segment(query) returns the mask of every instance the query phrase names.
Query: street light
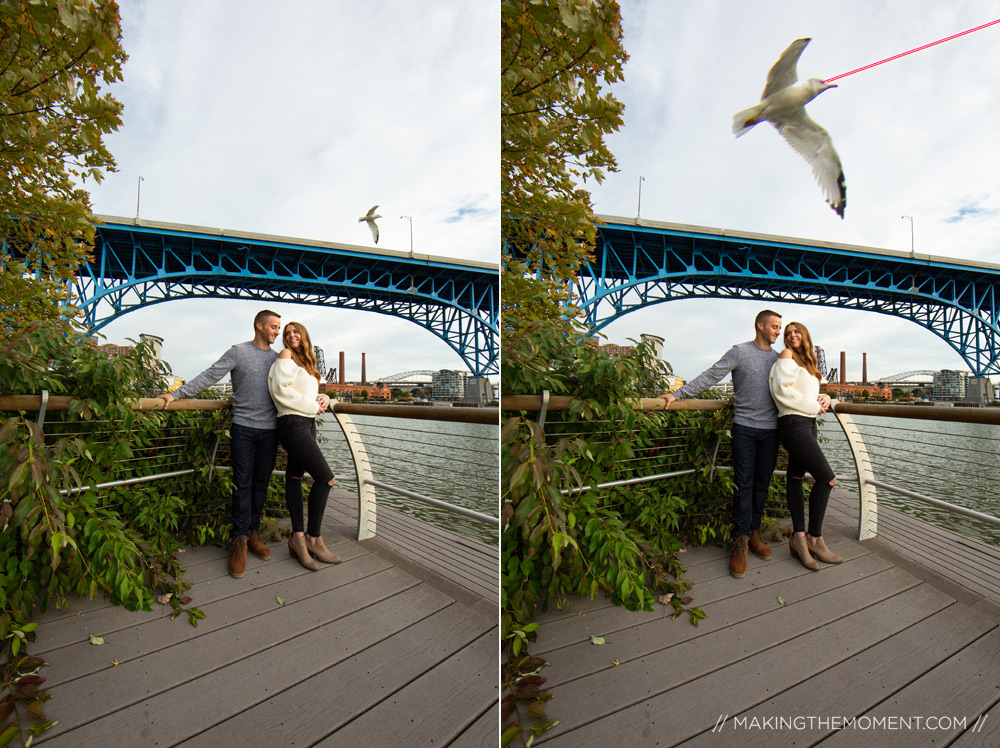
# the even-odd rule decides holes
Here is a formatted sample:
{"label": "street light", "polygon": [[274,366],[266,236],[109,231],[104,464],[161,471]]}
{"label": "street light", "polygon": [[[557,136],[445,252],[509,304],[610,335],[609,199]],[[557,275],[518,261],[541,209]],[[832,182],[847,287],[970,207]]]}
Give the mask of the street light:
{"label": "street light", "polygon": [[[911,226],[911,250],[910,255],[911,259],[915,259],[914,244],[914,221],[912,216],[903,215],[900,219],[909,219]],[[916,293],[915,276],[911,274],[911,286],[910,293]]]}
{"label": "street light", "polygon": [[141,183],[145,179],[141,176],[139,176],[137,182],[137,200],[136,217],[138,220],[139,214],[139,209],[141,190]]}
{"label": "street light", "polygon": [[641,214],[641,185],[644,180],[644,176],[640,176],[639,180],[638,189],[638,194],[637,217],[637,223],[639,219]]}
{"label": "street light", "polygon": [[[413,220],[411,216],[402,215],[399,219],[408,219],[410,226],[410,251],[409,256],[412,261],[414,256],[413,249]],[[416,288],[413,282],[413,277],[411,273],[410,278],[410,284],[408,290],[409,293],[416,293]]]}

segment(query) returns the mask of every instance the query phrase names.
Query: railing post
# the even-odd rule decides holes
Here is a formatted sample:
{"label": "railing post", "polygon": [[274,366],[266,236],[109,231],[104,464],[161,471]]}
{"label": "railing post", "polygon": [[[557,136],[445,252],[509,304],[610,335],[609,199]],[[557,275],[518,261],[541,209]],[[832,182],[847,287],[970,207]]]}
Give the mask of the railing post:
{"label": "railing post", "polygon": [[44,425],[45,417],[49,399],[49,393],[47,389],[43,389],[41,392],[39,409],[37,421],[37,425],[41,431]]}
{"label": "railing post", "polygon": [[859,486],[859,509],[858,540],[873,538],[877,535],[877,524],[878,506],[876,488],[872,483],[874,479],[872,467],[865,444],[857,427],[849,415],[837,412],[834,408],[834,413],[844,433],[851,450],[856,468]]}
{"label": "railing post", "polygon": [[357,476],[359,507],[357,539],[362,540],[375,537],[376,533],[376,499],[374,487],[371,482],[373,478],[370,462],[365,446],[360,433],[348,414],[337,412],[334,406],[333,413],[344,435],[351,452]]}

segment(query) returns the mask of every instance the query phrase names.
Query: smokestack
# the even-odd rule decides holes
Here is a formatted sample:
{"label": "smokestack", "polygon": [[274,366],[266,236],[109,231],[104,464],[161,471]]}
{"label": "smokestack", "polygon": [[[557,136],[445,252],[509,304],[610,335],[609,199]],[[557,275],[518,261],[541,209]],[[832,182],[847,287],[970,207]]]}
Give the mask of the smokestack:
{"label": "smokestack", "polygon": [[862,384],[868,384],[867,371],[867,353],[863,353],[863,361]]}
{"label": "smokestack", "polygon": [[840,384],[844,385],[847,383],[846,372],[846,354],[843,350],[840,354]]}
{"label": "smokestack", "polygon": [[345,372],[345,355],[344,351],[339,351],[339,384],[343,385],[346,383]]}
{"label": "smokestack", "polygon": [[362,352],[361,357],[361,383],[362,385],[366,384],[366,353]]}

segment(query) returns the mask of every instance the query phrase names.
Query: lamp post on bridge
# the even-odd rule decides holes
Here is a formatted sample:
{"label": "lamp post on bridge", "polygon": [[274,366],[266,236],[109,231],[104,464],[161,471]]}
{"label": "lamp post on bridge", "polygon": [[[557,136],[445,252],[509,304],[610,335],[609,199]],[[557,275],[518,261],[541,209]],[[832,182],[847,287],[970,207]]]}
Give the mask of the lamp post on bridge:
{"label": "lamp post on bridge", "polygon": [[[399,219],[408,219],[410,226],[410,245],[409,256],[412,261],[414,256],[413,249],[413,220],[411,216],[402,215]],[[408,290],[409,293],[415,293],[416,289],[413,282],[413,277],[411,273],[410,278],[410,284]]]}
{"label": "lamp post on bridge", "polygon": [[139,176],[137,182],[137,197],[136,218],[138,219],[139,215],[139,211],[141,191],[141,183],[145,179],[141,176]]}
{"label": "lamp post on bridge", "polygon": [[[912,216],[903,215],[900,220],[907,219],[910,221],[911,229],[911,245],[910,258],[915,260],[914,243],[914,221]],[[910,293],[916,293],[915,280],[915,276],[911,274],[911,286]]]}
{"label": "lamp post on bridge", "polygon": [[641,187],[644,177],[640,175],[638,186],[638,195],[637,214],[636,219],[638,224],[641,214]]}

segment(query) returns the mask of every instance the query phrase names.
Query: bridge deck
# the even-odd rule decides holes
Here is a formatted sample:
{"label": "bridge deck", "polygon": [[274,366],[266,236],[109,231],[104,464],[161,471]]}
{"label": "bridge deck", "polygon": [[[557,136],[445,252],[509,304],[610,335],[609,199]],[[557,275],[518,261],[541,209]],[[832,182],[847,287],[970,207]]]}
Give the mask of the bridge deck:
{"label": "bridge deck", "polygon": [[[542,671],[553,694],[547,712],[561,722],[537,742],[551,747],[662,746],[920,745],[987,746],[1000,744],[1000,608],[993,599],[904,557],[882,540],[854,542],[848,494],[839,490],[829,512],[827,540],[846,560],[810,573],[788,555],[787,545],[773,545],[774,556],[767,562],[750,555],[747,577],[739,581],[728,575],[728,552],[719,548],[689,549],[684,555],[695,604],[708,615],[696,629],[684,616],[673,621],[659,603],[653,613],[633,613],[605,601],[574,600],[568,611],[551,610],[542,618],[538,641],[530,650],[552,663]],[[924,527],[924,559],[927,564],[958,563],[958,555],[979,551],[979,572],[997,584],[996,549],[967,541],[960,551],[942,541],[946,535]],[[942,718],[935,728],[956,720],[948,729],[914,730],[914,718]],[[879,718],[910,718],[909,724],[898,729],[875,727]],[[887,529],[899,520],[893,511],[880,506],[880,528]],[[836,729],[830,718],[862,718],[855,727]],[[590,634],[605,637],[604,645],[591,644]],[[992,710],[991,719],[976,720]]]}
{"label": "bridge deck", "polygon": [[[403,562],[381,542],[351,540],[339,507],[352,501],[339,490],[327,513],[325,537],[345,562],[311,573],[289,558],[284,544],[274,544],[269,562],[248,555],[248,574],[239,581],[228,576],[223,548],[190,548],[184,554],[194,604],[208,616],[193,628],[184,616],[170,621],[168,606],[155,605],[152,613],[131,613],[102,601],[72,600],[68,611],[49,611],[39,617],[38,639],[30,650],[52,664],[41,671],[52,694],[47,716],[58,721],[35,745],[105,748],[116,740],[139,746],[255,746],[259,745],[332,746],[480,746],[494,743],[498,724],[496,676],[498,670],[497,621],[495,592],[488,601],[454,580],[458,568],[496,557],[496,550],[454,537],[463,559],[450,564],[436,562],[432,573],[411,560]],[[381,507],[379,519],[407,527],[413,535],[427,532],[426,524]],[[104,645],[89,644],[90,634],[104,637]]]}

